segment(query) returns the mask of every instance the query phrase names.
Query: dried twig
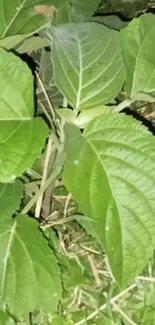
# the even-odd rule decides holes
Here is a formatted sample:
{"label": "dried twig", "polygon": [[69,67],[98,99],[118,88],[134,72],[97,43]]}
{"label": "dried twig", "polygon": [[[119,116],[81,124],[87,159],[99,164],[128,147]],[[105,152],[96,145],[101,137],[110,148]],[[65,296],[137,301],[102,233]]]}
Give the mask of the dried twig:
{"label": "dried twig", "polygon": [[151,277],[138,276],[137,279],[148,282],[152,282],[155,283],[155,278]]}
{"label": "dried twig", "polygon": [[48,112],[45,108],[42,102],[38,99],[38,101],[40,105],[41,106],[43,111],[47,118],[51,126],[53,123],[53,121]]}
{"label": "dried twig", "polygon": [[[105,303],[105,304],[101,306],[86,318],[74,324],[75,325],[80,325],[85,324],[85,322],[94,318],[101,312],[99,311],[103,311],[107,307],[107,303]],[[110,304],[112,304],[119,300],[119,299],[127,294],[127,293],[135,288],[136,288],[136,284],[135,283],[133,284],[129,287],[128,288],[121,292],[110,300]]]}
{"label": "dried twig", "polygon": [[55,112],[53,107],[49,99],[49,97],[42,81],[37,72],[36,70],[35,74],[36,72],[36,76],[38,80],[38,81],[43,92],[49,107],[53,121],[54,123],[55,121]]}
{"label": "dried twig", "polygon": [[113,306],[115,311],[116,311],[127,321],[128,321],[129,324],[133,325],[137,325],[137,323],[136,323],[128,317],[129,316],[125,313],[124,312],[115,302],[111,302],[111,303]]}
{"label": "dried twig", "polygon": [[72,195],[73,194],[69,193],[66,200],[65,204],[64,213],[64,217],[67,217],[67,211],[69,203],[72,197]]}
{"label": "dried twig", "polygon": [[[52,144],[52,140],[51,135],[48,140],[46,156],[45,161],[43,172],[42,182],[41,183],[41,187],[43,186],[46,180],[48,172],[48,168],[51,152]],[[40,213],[43,199],[43,192],[39,197],[36,204],[35,215],[36,218],[39,218],[40,217]]]}
{"label": "dried twig", "polygon": [[90,264],[94,277],[97,285],[99,288],[102,284],[101,279],[100,279],[98,271],[94,261],[91,255],[88,255],[88,260]]}

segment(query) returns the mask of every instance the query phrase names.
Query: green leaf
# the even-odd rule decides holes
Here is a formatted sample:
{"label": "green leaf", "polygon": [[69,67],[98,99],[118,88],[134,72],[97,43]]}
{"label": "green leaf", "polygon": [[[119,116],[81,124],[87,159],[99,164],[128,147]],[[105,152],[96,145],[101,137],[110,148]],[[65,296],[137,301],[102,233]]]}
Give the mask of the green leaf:
{"label": "green leaf", "polygon": [[[46,6],[51,6],[52,5],[56,7],[56,17],[54,23],[56,24],[64,22],[64,23],[72,21],[80,21],[87,17],[91,17],[97,8],[101,0],[95,0],[90,4],[90,0],[86,0],[84,3],[82,0],[72,0],[74,1],[66,0],[53,0],[51,3],[51,0],[40,0],[36,1],[26,0],[14,0],[10,2],[10,0],[6,0],[2,2],[0,9],[0,38],[4,38],[8,36],[15,35],[28,34],[32,33],[47,23],[47,18],[42,14],[37,13],[34,9],[35,6]],[[45,12],[47,8],[45,7]]]}
{"label": "green leaf", "polygon": [[29,54],[33,52],[33,51],[37,51],[47,46],[48,46],[48,44],[47,40],[38,36],[34,36],[29,38],[25,40],[24,39],[24,43],[23,41],[22,44],[17,47],[16,48],[17,52],[20,53],[27,53]]}
{"label": "green leaf", "polygon": [[72,325],[73,323],[66,322],[64,318],[62,317],[64,316],[59,316],[58,313],[47,313],[49,314],[42,312],[41,312],[36,315],[35,314],[33,315],[32,313],[32,324],[35,325]]}
{"label": "green leaf", "polygon": [[55,83],[60,92],[65,96],[72,107],[77,110],[82,110],[92,108],[103,105],[113,100],[120,90],[124,81],[124,66],[122,60],[118,38],[118,32],[111,30],[106,27],[96,23],[83,23],[79,24],[69,24],[60,26],[56,28],[51,28],[47,35],[51,38],[51,55],[53,62]]}
{"label": "green leaf", "polygon": [[18,180],[14,182],[16,183],[8,184],[4,184],[0,183],[0,218],[3,218],[3,216],[11,218],[10,217],[10,215],[12,215],[15,211],[15,210],[19,208],[20,203],[23,192],[23,190],[22,183]]}
{"label": "green leaf", "polygon": [[155,310],[152,308],[148,308],[150,307],[146,308],[144,315],[142,319],[141,325],[153,325],[155,322]]}
{"label": "green leaf", "polygon": [[94,0],[91,2],[88,0],[82,1],[84,0],[71,0],[73,1],[67,0],[61,0],[62,5],[61,6],[58,10],[56,14],[56,17],[54,21],[55,24],[69,23],[72,22],[78,22],[82,21],[86,18],[88,18],[92,16],[97,9],[101,1],[99,0]]}
{"label": "green leaf", "polygon": [[[10,2],[10,0],[6,0],[1,3],[0,12],[0,38],[5,38],[5,37],[17,34],[26,34],[31,33],[35,31],[47,22],[47,21],[43,15],[39,14],[37,14],[34,10],[34,6],[39,5],[51,5],[51,0],[37,0],[39,1],[33,0],[35,1],[27,0],[14,0]],[[54,1],[57,5],[57,0],[52,1],[52,5],[54,5]]]}
{"label": "green leaf", "polygon": [[151,95],[155,96],[155,72],[154,68],[155,64],[154,50],[155,46],[153,41],[155,32],[155,19],[154,15],[150,14],[146,14],[138,18],[137,18],[130,22],[126,28],[120,32],[120,39],[122,50],[123,57],[126,70],[126,90],[129,97],[132,98],[136,96],[139,92],[147,93]]}
{"label": "green leaf", "polygon": [[26,169],[32,165],[35,160],[40,154],[45,142],[45,139],[48,133],[47,128],[45,124],[41,118],[37,118],[27,121],[0,121],[0,167],[1,165],[0,174],[0,182],[7,182],[14,179],[16,177],[21,175]]}
{"label": "green leaf", "polygon": [[0,115],[0,120],[27,120],[33,117],[34,112],[33,91],[33,79],[31,71],[26,64],[15,55],[4,50],[0,48],[0,108],[1,106]]}
{"label": "green leaf", "polygon": [[58,116],[64,119],[65,121],[75,123],[76,117],[76,115],[74,111],[70,109],[61,108],[56,110]]}
{"label": "green leaf", "polygon": [[119,30],[125,27],[128,23],[123,21],[116,15],[104,15],[106,16],[102,15],[104,16],[95,16],[90,19],[90,21],[93,21],[104,24],[106,26],[112,29]]}
{"label": "green leaf", "polygon": [[76,123],[75,124],[81,128],[85,128],[87,124],[95,118],[95,117],[100,116],[103,114],[106,114],[109,110],[110,108],[107,106],[102,106],[94,108],[81,112],[76,119]]}
{"label": "green leaf", "polygon": [[8,50],[15,47],[16,46],[20,43],[25,39],[27,35],[12,35],[14,36],[9,36],[3,39],[0,39],[0,47],[4,48]]}
{"label": "green leaf", "polygon": [[15,325],[15,322],[12,317],[9,316],[6,312],[0,311],[0,321],[1,325]]}
{"label": "green leaf", "polygon": [[0,220],[0,296],[0,300],[2,305],[6,304],[9,310],[13,314],[20,315],[38,309],[38,310],[42,309],[48,311],[56,311],[59,300],[61,296],[61,286],[60,273],[56,258],[50,249],[47,243],[38,230],[38,226],[36,221],[25,216],[19,216],[12,220],[6,220],[4,215]]}
{"label": "green leaf", "polygon": [[107,325],[117,325],[114,321],[107,317],[103,315],[99,315],[97,319],[96,320],[95,325],[104,325],[102,324]]}
{"label": "green leaf", "polygon": [[22,174],[27,168],[31,166],[34,161],[40,154],[45,142],[45,139],[48,133],[47,127],[41,118],[33,119],[34,110],[33,87],[33,79],[31,71],[26,64],[13,54],[0,49],[0,108],[1,106],[0,115],[0,181],[5,182],[9,181]]}
{"label": "green leaf", "polygon": [[15,55],[4,50],[0,48],[0,108],[1,106],[0,115],[0,120],[28,120],[33,117],[34,112],[33,87],[33,79],[31,71],[25,63]]}
{"label": "green leaf", "polygon": [[[97,222],[92,222],[92,227],[96,238],[102,245],[106,252],[114,275],[120,286],[125,286],[137,275],[142,271],[153,251],[155,244],[155,220],[154,216],[155,206],[155,156],[154,152],[155,140],[151,133],[137,121],[130,117],[119,114],[108,114],[101,116],[92,121],[87,127],[82,135],[77,127],[73,125],[65,125],[67,159],[63,177],[66,187],[73,195],[78,204],[81,211],[88,217]],[[89,232],[92,232],[88,222]]]}

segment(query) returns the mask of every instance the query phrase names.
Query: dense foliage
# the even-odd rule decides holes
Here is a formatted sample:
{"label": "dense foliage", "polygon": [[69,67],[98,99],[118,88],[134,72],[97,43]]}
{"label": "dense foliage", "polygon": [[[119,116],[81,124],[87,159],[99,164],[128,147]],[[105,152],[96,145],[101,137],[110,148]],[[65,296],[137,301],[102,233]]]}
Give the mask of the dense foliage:
{"label": "dense foliage", "polygon": [[[137,119],[126,114],[135,111],[149,118],[155,115],[155,60],[154,49],[155,27],[154,2],[146,0],[113,1],[109,0],[71,0],[36,1],[26,0],[5,0],[0,7],[0,180],[0,324],[9,325],[71,325],[92,324],[101,325],[150,325],[154,324],[155,306],[155,263],[154,259],[155,239],[155,141],[153,133]],[[152,118],[151,131],[154,122]]]}

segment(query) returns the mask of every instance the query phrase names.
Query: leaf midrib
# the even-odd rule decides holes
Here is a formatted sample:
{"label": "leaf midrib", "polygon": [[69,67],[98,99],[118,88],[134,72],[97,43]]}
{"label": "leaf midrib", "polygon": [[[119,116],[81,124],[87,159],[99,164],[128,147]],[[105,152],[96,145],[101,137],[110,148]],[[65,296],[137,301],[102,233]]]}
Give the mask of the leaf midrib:
{"label": "leaf midrib", "polygon": [[7,35],[6,34],[15,20],[19,14],[20,12],[23,8],[27,0],[23,0],[22,4],[19,6],[19,10],[17,10],[15,14],[12,18],[10,22],[7,26],[2,36],[0,37],[3,38]]}
{"label": "leaf midrib", "polygon": [[10,254],[11,247],[14,237],[14,236],[16,229],[17,225],[17,221],[15,221],[11,229],[11,233],[8,243],[5,256],[4,259],[4,264],[2,278],[1,294],[1,296],[3,300],[5,285],[6,276],[7,270],[8,262]]}

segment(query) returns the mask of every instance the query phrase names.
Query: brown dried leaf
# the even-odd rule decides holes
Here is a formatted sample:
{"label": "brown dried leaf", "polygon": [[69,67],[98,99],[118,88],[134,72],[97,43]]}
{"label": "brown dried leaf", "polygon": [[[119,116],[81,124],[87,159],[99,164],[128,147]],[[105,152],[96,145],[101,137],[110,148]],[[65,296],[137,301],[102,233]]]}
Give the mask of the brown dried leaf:
{"label": "brown dried leaf", "polygon": [[44,16],[46,18],[51,21],[53,20],[56,9],[52,4],[52,6],[42,5],[36,5],[35,7],[34,5],[34,10],[35,14],[40,14]]}

